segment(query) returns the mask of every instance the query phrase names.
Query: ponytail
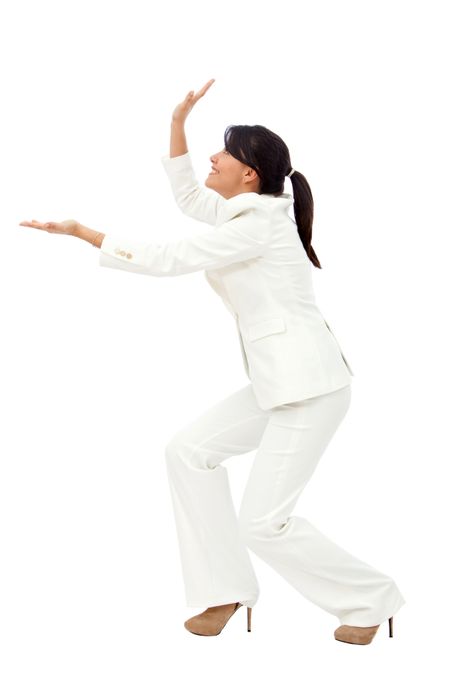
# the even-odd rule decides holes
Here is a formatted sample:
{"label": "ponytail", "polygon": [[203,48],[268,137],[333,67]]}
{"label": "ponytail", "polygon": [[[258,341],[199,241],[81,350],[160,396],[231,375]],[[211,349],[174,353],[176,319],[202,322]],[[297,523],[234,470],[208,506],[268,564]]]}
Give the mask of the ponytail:
{"label": "ponytail", "polygon": [[298,233],[307,254],[314,266],[321,268],[321,265],[311,244],[312,234],[312,227],[314,212],[314,203],[312,193],[309,185],[304,175],[298,171],[294,170],[291,176],[294,200],[293,206]]}

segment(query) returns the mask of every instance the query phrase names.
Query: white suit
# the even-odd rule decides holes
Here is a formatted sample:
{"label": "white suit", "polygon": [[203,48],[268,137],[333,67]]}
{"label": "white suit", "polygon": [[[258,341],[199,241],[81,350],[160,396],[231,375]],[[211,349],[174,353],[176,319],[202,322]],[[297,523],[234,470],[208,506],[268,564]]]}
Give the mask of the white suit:
{"label": "white suit", "polygon": [[287,214],[294,199],[287,193],[277,198],[252,192],[225,199],[213,190],[199,186],[193,171],[190,156],[186,154],[172,158],[164,156],[162,161],[169,177],[177,204],[185,214],[215,226],[210,232],[163,244],[143,243],[106,235],[101,246],[100,265],[155,276],[173,276],[203,270],[209,283],[219,295],[236,320],[245,367],[261,409],[268,409],[281,404],[314,396],[338,389],[351,382],[352,373],[331,330],[316,306],[312,283],[311,264],[300,240],[295,222]]}
{"label": "white suit", "polygon": [[[188,153],[177,157],[162,156],[178,207],[187,215],[215,226],[206,233],[163,244],[137,242],[105,235],[100,249],[100,265],[153,276],[180,275],[204,269],[206,278],[235,318],[249,384],[216,404],[172,437],[166,448],[166,465],[173,505],[188,606],[213,606],[237,602],[253,607],[259,597],[259,588],[247,547],[268,563],[305,597],[351,626],[373,626],[392,616],[405,602],[393,579],[346,552],[304,518],[290,515],[300,494],[350,406],[352,371],[329,327],[316,306],[312,284],[311,263],[304,250],[294,221],[286,213],[294,198],[287,194],[277,197],[244,192],[228,200],[197,183]],[[222,465],[229,457],[256,450],[256,454],[237,518],[231,496],[226,468]]]}

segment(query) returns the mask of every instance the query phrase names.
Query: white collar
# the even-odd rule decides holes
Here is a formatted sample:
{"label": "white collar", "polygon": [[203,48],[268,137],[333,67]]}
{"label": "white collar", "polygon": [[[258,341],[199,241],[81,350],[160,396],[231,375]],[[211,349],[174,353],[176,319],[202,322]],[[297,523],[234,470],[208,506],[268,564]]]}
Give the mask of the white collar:
{"label": "white collar", "polygon": [[260,207],[267,204],[270,208],[279,211],[288,210],[295,200],[292,195],[288,193],[284,193],[277,197],[271,194],[261,194],[254,192],[242,192],[228,199],[224,198],[220,202],[216,224],[219,225],[238,215],[240,213],[247,210],[253,206]]}

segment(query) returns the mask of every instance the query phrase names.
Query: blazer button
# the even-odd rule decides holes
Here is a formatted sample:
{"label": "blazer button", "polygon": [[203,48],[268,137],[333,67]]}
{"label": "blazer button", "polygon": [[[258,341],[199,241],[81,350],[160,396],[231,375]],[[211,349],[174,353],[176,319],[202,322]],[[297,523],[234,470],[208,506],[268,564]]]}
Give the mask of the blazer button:
{"label": "blazer button", "polygon": [[132,255],[131,253],[127,253],[126,256],[126,257],[130,259],[131,257],[132,259]]}
{"label": "blazer button", "polygon": [[120,255],[124,256],[125,255],[125,251],[124,250],[120,250]]}
{"label": "blazer button", "polygon": [[120,252],[120,249],[118,248],[117,248],[113,251],[117,254],[121,253]]}

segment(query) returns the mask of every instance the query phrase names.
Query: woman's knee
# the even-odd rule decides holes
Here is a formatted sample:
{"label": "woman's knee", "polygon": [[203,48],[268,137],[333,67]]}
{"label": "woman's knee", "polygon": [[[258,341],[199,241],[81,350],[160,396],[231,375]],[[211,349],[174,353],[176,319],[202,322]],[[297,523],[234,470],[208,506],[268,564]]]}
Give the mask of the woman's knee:
{"label": "woman's knee", "polygon": [[259,543],[270,541],[282,532],[290,519],[276,519],[268,517],[264,518],[260,517],[256,518],[246,513],[241,510],[238,516],[238,526],[241,537],[245,543],[250,548],[257,548]]}
{"label": "woman's knee", "polygon": [[180,462],[186,462],[191,452],[188,444],[182,432],[178,432],[168,442],[165,447],[165,458],[167,463]]}
{"label": "woman's knee", "polygon": [[165,446],[165,455],[166,463],[170,466],[182,464],[188,468],[195,469],[205,469],[214,468],[209,464],[210,460],[209,454],[206,448],[202,449],[202,440],[184,431],[180,431],[175,434]]}

